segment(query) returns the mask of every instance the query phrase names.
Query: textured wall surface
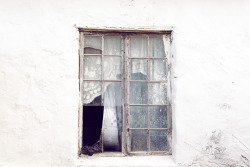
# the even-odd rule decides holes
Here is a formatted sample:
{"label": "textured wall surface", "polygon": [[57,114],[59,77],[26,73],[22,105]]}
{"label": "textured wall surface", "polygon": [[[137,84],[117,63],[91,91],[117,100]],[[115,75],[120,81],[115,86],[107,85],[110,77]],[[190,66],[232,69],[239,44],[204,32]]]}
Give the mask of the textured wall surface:
{"label": "textured wall surface", "polygon": [[[106,164],[99,162],[106,160],[95,158],[91,161],[77,158],[78,136],[78,104],[79,100],[78,79],[78,32],[75,26],[90,27],[126,27],[131,28],[144,27],[159,28],[173,26],[174,34],[173,51],[174,55],[173,66],[173,151],[172,157],[176,164],[187,166],[250,166],[250,71],[250,1],[213,0],[209,1],[151,0],[104,0],[39,0],[35,1],[27,0],[0,0],[0,121],[0,167],[28,166],[45,167],[71,167],[85,165],[89,167],[94,160],[97,166]],[[115,160],[114,165],[126,166],[126,161]],[[162,166],[172,165],[166,162],[161,160]]]}

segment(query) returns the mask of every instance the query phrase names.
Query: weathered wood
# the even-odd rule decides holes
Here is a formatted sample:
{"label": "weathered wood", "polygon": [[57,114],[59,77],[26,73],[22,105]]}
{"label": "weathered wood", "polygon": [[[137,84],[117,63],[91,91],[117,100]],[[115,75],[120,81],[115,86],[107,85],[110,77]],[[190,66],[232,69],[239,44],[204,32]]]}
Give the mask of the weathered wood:
{"label": "weathered wood", "polygon": [[[171,64],[171,60],[172,56],[171,51],[171,37],[172,39],[171,30],[140,30],[128,29],[124,30],[114,29],[99,29],[83,28],[79,28],[80,33],[79,46],[79,89],[80,93],[79,112],[79,118],[78,127],[79,125],[78,151],[79,155],[82,145],[82,133],[83,95],[83,81],[102,81],[102,103],[103,105],[104,82],[122,82],[122,145],[122,154],[119,153],[120,156],[129,155],[133,156],[134,155],[168,155],[172,153],[172,88],[171,73],[172,69]],[[159,105],[149,104],[149,98],[148,99],[148,104],[130,104],[129,100],[130,94],[130,81],[135,82],[144,82],[148,83],[148,91],[149,89],[149,83],[168,83],[167,94],[167,101],[168,101],[166,105]],[[104,80],[104,75],[103,71],[104,65],[103,58],[106,56],[117,56],[122,57],[123,62],[122,64],[123,74],[123,78],[120,80]],[[84,68],[83,65],[83,60],[84,56],[101,56],[102,61],[101,66],[102,72],[102,76],[101,80],[93,80],[83,79]],[[168,106],[168,128],[150,128],[150,113],[149,106]],[[148,142],[147,148],[148,152],[131,152],[129,129],[144,129],[148,131],[147,138]],[[148,124],[148,128],[129,128],[130,106],[147,106]],[[150,130],[168,130],[167,139],[168,137],[168,151],[164,151],[150,152]],[[154,59],[167,60],[167,81],[150,81],[150,66],[149,61]],[[130,57],[130,36],[147,37],[148,43],[148,53],[147,57]],[[146,59],[147,61],[148,76],[147,80],[130,80],[131,64],[131,59]],[[110,35],[121,36],[121,43],[122,55],[104,55],[104,35]],[[84,54],[84,35],[98,36],[102,36],[102,54]],[[164,48],[166,57],[150,57],[150,37],[163,36]],[[117,155],[114,153],[102,153],[102,156],[109,155]],[[149,91],[147,96],[149,97]]]}
{"label": "weathered wood", "polygon": [[168,129],[168,135],[167,133],[168,139],[168,150],[171,155],[172,153],[172,90],[171,85],[172,87],[171,80],[172,82],[171,77],[172,77],[171,74],[172,70],[171,63],[172,54],[171,51],[171,34],[168,34],[163,36],[163,40],[165,49],[165,53],[168,61],[167,62],[167,67],[166,67],[168,72],[167,79],[169,82],[168,81],[167,94],[168,108]]}
{"label": "weathered wood", "polygon": [[127,155],[130,150],[130,146],[129,137],[130,139],[129,130],[129,119],[130,111],[129,102],[129,98],[130,90],[129,92],[130,86],[129,82],[130,78],[130,63],[129,59],[130,53],[130,43],[129,38],[130,37],[126,36],[125,41],[125,55],[124,62],[125,66],[124,71],[125,71],[124,76],[124,86],[125,90],[124,97],[125,106],[124,117],[124,122],[123,127],[125,135],[125,140],[126,149],[124,151],[125,154]]}
{"label": "weathered wood", "polygon": [[[147,82],[148,82],[147,84],[148,88],[147,95],[148,95],[147,99],[147,103],[148,105],[149,103],[149,88],[150,90],[149,81],[151,80],[150,75],[150,62],[149,64],[150,53],[151,49],[150,51],[150,42],[149,37],[148,35],[147,42],[148,45],[147,50],[147,67],[148,73]],[[147,151],[150,152],[150,128],[149,130],[150,126],[150,112],[149,107],[147,104],[147,119],[148,117],[147,124]]]}
{"label": "weathered wood", "polygon": [[[122,80],[103,80],[105,82],[122,82]],[[83,81],[101,81],[101,80],[89,79],[83,79]]]}
{"label": "weathered wood", "polygon": [[80,97],[78,109],[78,152],[79,156],[81,154],[82,142],[82,136],[83,118],[83,86],[83,59],[84,53],[83,55],[84,44],[83,39],[84,41],[83,33],[80,32],[79,37],[79,87]]}
{"label": "weathered wood", "polygon": [[165,105],[151,104],[130,104],[130,106],[169,106],[167,104]]}
{"label": "weathered wood", "polygon": [[148,127],[146,128],[129,128],[132,130],[149,130],[147,129],[152,130],[168,130],[170,128],[152,128]]}
{"label": "weathered wood", "polygon": [[78,29],[80,32],[84,32],[86,34],[91,33],[89,34],[108,33],[124,33],[132,35],[144,34],[148,35],[149,34],[170,34],[173,29],[173,27],[165,27],[164,30],[160,29],[150,28],[118,28],[120,29],[110,27],[108,28],[98,28],[82,27],[78,27]]}

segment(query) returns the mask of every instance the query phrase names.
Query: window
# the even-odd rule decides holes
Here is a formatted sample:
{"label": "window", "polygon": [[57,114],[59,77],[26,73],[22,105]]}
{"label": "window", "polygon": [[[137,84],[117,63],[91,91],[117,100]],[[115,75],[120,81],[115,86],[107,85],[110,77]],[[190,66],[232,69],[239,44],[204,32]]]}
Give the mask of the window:
{"label": "window", "polygon": [[89,30],[80,29],[80,93],[81,99],[79,113],[79,146],[81,153],[90,155],[100,152],[120,152],[125,155],[165,154],[171,154],[171,89],[170,81],[171,69],[171,56],[170,51],[171,37],[171,33],[167,31],[151,32],[147,31],[141,32],[121,31],[123,32],[111,31]]}

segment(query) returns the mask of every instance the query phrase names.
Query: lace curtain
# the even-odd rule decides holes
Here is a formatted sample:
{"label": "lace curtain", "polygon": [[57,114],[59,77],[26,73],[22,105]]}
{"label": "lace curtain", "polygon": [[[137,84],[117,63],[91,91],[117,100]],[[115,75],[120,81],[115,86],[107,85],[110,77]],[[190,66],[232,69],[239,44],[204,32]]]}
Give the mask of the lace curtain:
{"label": "lace curtain", "polygon": [[[102,129],[104,150],[119,151],[121,148],[122,116],[122,86],[121,82],[101,82],[103,76],[103,80],[117,80],[122,79],[122,58],[118,56],[111,56],[114,55],[121,55],[121,37],[117,36],[104,36],[104,49],[103,64],[101,58],[102,50],[102,42],[101,37],[96,36],[94,37],[86,37],[84,45],[84,50],[85,54],[96,54],[95,56],[85,55],[84,58],[84,79],[95,80],[99,81],[84,81],[83,86],[83,99],[84,105],[101,105],[102,88],[103,89],[104,109],[103,124]],[[159,81],[167,79],[167,74],[166,61],[161,59],[139,59],[141,58],[147,58],[149,53],[150,57],[165,57],[166,55],[163,43],[163,38],[155,37],[150,38],[150,44],[148,50],[148,41],[147,37],[131,37],[130,42],[130,56],[138,59],[131,59],[130,74],[132,80],[144,80]],[[130,103],[135,104],[147,104],[147,97],[151,104],[166,104],[166,85],[162,84],[152,84],[148,86],[146,81],[145,83],[130,83]],[[148,91],[151,96],[148,97]]]}

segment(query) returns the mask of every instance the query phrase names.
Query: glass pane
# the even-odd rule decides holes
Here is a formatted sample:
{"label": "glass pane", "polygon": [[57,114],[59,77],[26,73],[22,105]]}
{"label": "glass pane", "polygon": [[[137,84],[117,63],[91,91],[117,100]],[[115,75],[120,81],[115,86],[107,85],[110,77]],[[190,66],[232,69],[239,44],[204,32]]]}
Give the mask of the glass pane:
{"label": "glass pane", "polygon": [[150,151],[167,151],[167,130],[150,130]]}
{"label": "glass pane", "polygon": [[104,36],[104,54],[107,55],[121,55],[121,37],[119,36]]}
{"label": "glass pane", "polygon": [[121,79],[122,77],[122,61],[121,57],[113,56],[104,56],[104,79],[107,80],[114,80]]}
{"label": "glass pane", "polygon": [[122,124],[122,87],[121,82],[105,82],[104,85],[104,112],[102,129],[103,135],[103,143],[104,151],[119,151],[121,150]]}
{"label": "glass pane", "polygon": [[100,81],[101,77],[101,56],[84,56],[84,60],[82,61],[84,61],[83,66],[84,70],[83,79],[99,79]]}
{"label": "glass pane", "polygon": [[149,104],[156,104],[163,105],[167,104],[167,84],[165,83],[150,83],[149,88]]}
{"label": "glass pane", "polygon": [[130,109],[130,128],[147,128],[148,117],[147,115],[148,111],[147,113],[148,108],[145,106],[131,106]]}
{"label": "glass pane", "polygon": [[167,80],[167,66],[166,68],[167,63],[165,62],[168,60],[163,59],[165,60],[150,60],[150,80],[155,81],[160,81]]}
{"label": "glass pane", "polygon": [[167,120],[168,122],[167,115],[167,106],[151,106],[153,107],[149,107],[150,115],[150,127],[153,128],[167,128]]}
{"label": "glass pane", "polygon": [[147,69],[148,67],[147,60],[139,59],[131,59],[131,80],[147,80]]}
{"label": "glass pane", "polygon": [[130,49],[131,57],[148,57],[147,52],[148,48],[147,45],[148,47],[148,42],[147,37],[131,37],[130,40]]}
{"label": "glass pane", "polygon": [[148,96],[148,84],[145,82],[130,82],[130,104],[147,104]]}
{"label": "glass pane", "polygon": [[151,55],[149,56],[154,57],[166,57],[164,50],[163,37],[150,37],[150,47]]}
{"label": "glass pane", "polygon": [[84,81],[83,86],[83,101],[84,105],[89,106],[100,106],[101,104],[101,97],[102,91],[101,91],[102,89],[101,82],[89,81]]}
{"label": "glass pane", "polygon": [[130,137],[131,151],[147,151],[147,130],[130,130]]}
{"label": "glass pane", "polygon": [[102,52],[102,40],[101,36],[85,36],[84,39],[84,53],[87,54],[101,54]]}

